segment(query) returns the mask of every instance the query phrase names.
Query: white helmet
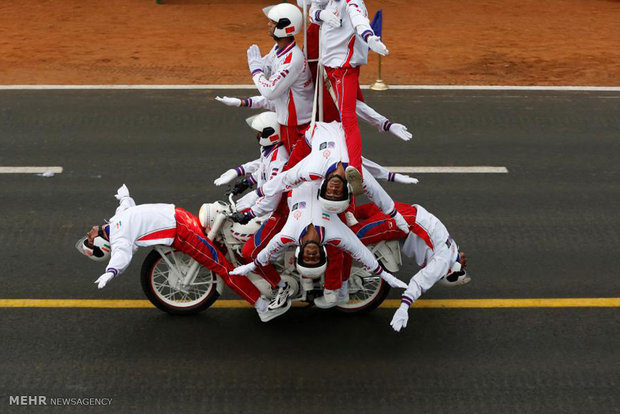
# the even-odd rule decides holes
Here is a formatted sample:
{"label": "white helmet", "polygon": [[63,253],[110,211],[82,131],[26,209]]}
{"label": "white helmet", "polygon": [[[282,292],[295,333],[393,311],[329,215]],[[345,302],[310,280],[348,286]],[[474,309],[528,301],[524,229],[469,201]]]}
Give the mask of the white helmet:
{"label": "white helmet", "polygon": [[280,125],[277,120],[277,116],[275,112],[265,112],[255,115],[246,119],[247,124],[254,130],[261,133],[259,140],[259,144],[262,146],[269,146],[281,142],[280,131]]}
{"label": "white helmet", "polygon": [[471,278],[468,276],[466,271],[462,268],[461,263],[457,261],[449,270],[447,275],[440,279],[439,283],[445,286],[449,287],[453,287],[466,284],[470,282]]}
{"label": "white helmet", "polygon": [[88,237],[86,236],[78,240],[75,246],[78,251],[92,260],[97,261],[105,261],[109,257],[111,253],[111,249],[110,242],[103,237],[103,229],[100,225],[99,230],[99,235],[94,238],[92,247],[88,245]]}
{"label": "white helmet", "polygon": [[224,202],[219,201],[212,203],[204,203],[201,207],[199,211],[199,218],[201,226],[207,231],[210,230],[215,221],[215,219],[218,213],[229,212],[229,207]]}
{"label": "white helmet", "polygon": [[[338,214],[346,210],[350,204],[353,192],[351,187],[347,180],[339,175],[332,175],[328,178],[323,179],[317,196],[322,209],[327,212]],[[340,179],[344,184],[344,188],[342,196],[340,200],[331,200],[326,198],[327,183],[332,179]]]}
{"label": "white helmet", "polygon": [[[295,258],[296,268],[302,277],[313,279],[319,278],[324,274],[327,267],[327,255],[325,247],[314,241],[309,241],[296,248],[295,254]],[[304,264],[302,252],[304,248],[307,244],[315,244],[319,246],[320,255],[320,259],[318,263],[314,265]]]}
{"label": "white helmet", "polygon": [[280,38],[291,37],[300,32],[303,22],[303,18],[300,9],[293,5],[288,3],[283,3],[263,8],[264,14],[272,21],[276,22],[276,26],[274,30],[274,37]]}

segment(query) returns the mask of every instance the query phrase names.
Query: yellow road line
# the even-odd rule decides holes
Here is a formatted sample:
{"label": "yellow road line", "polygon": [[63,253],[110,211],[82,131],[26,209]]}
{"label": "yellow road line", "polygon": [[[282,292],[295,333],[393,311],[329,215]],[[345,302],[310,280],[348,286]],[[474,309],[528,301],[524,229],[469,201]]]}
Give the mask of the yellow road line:
{"label": "yellow road line", "polygon": [[[425,299],[416,301],[412,307],[419,308],[561,308],[582,307],[586,308],[593,307],[620,307],[620,297],[610,298],[543,298],[521,299]],[[0,308],[153,308],[152,304],[147,300],[82,299],[0,299]],[[251,306],[243,300],[222,300],[215,301],[211,308],[247,308]],[[400,305],[400,299],[390,299],[383,302],[380,308],[394,309]],[[308,306],[307,304],[295,302],[293,306],[300,307]]]}

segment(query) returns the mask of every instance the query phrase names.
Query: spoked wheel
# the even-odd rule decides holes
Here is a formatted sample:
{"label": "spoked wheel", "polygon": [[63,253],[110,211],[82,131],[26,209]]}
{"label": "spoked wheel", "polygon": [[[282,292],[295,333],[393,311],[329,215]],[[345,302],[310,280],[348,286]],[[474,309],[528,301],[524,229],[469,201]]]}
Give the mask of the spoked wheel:
{"label": "spoked wheel", "polygon": [[350,299],[347,304],[337,306],[338,310],[348,313],[362,313],[371,311],[377,308],[385,299],[388,295],[390,290],[390,286],[378,276],[370,273],[361,268],[353,267],[349,279],[348,286]]}
{"label": "spoked wheel", "polygon": [[141,282],[143,290],[148,299],[159,309],[172,314],[184,315],[197,313],[207,308],[216,301],[219,296],[217,289],[217,280],[213,272],[199,265],[196,274],[185,286],[184,279],[194,262],[190,256],[178,251],[168,251],[166,256],[176,269],[171,269],[170,264],[154,249],[147,256],[142,265],[141,274]]}

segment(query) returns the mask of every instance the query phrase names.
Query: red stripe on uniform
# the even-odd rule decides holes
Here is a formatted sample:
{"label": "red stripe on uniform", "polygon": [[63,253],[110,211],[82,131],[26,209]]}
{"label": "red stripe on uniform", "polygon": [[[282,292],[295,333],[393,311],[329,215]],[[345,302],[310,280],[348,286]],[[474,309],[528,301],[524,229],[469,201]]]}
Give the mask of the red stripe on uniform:
{"label": "red stripe on uniform", "polygon": [[415,223],[411,226],[411,230],[419,237],[424,240],[428,247],[434,250],[434,247],[429,235],[428,232],[417,223]]}
{"label": "red stripe on uniform", "polygon": [[297,121],[297,117],[295,104],[293,96],[292,90],[289,90],[288,114],[287,126],[297,126],[298,122]]}
{"label": "red stripe on uniform", "polygon": [[350,67],[350,61],[354,52],[355,35],[353,35],[347,46],[348,50],[348,53],[345,61],[342,67]]}
{"label": "red stripe on uniform", "polygon": [[171,228],[169,229],[159,230],[145,235],[141,237],[137,240],[142,241],[161,239],[174,238],[176,234],[176,228]]}

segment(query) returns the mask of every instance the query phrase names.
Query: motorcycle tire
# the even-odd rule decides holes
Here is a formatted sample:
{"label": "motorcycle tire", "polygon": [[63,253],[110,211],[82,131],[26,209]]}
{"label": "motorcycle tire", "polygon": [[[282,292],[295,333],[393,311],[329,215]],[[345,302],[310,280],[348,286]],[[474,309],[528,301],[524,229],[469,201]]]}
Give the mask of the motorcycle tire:
{"label": "motorcycle tire", "polygon": [[[155,283],[155,277],[156,270],[160,273],[168,267],[167,263],[163,260],[160,254],[153,249],[147,256],[142,264],[141,273],[141,286],[146,296],[152,304],[162,311],[175,315],[189,315],[196,314],[210,307],[219,297],[219,293],[217,290],[217,280],[215,274],[209,270],[202,267],[199,269],[207,280],[210,274],[210,284],[207,290],[195,300],[191,301],[175,301],[165,297],[163,293],[160,289],[174,290],[168,285],[168,288],[162,284]],[[186,259],[190,257],[180,252],[176,252]],[[172,292],[171,296],[177,293]]]}

